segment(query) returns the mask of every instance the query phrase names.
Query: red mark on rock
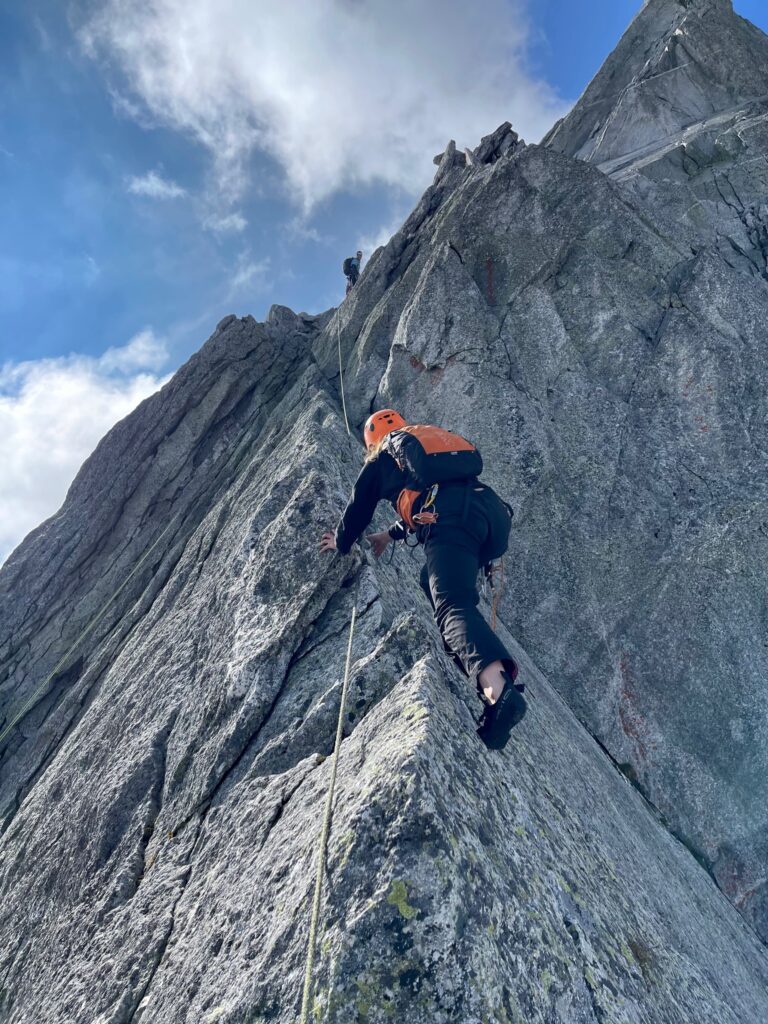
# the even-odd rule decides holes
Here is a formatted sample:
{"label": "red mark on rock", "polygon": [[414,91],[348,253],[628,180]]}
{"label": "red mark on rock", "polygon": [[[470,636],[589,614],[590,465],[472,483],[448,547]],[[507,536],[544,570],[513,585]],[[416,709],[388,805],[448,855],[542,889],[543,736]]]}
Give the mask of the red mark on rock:
{"label": "red mark on rock", "polygon": [[640,710],[636,692],[636,683],[633,677],[628,652],[622,651],[618,666],[620,675],[619,702],[619,717],[622,729],[627,737],[632,741],[639,764],[643,767],[647,766],[649,753],[656,747],[656,743],[651,736],[647,721]]}

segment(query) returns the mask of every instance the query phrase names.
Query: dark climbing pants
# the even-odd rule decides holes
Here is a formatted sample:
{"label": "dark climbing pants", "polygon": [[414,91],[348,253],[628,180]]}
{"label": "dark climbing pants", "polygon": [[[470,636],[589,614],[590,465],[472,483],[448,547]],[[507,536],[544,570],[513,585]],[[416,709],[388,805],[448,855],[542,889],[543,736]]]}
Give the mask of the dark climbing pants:
{"label": "dark climbing pants", "polygon": [[424,540],[426,560],[421,575],[421,584],[432,604],[436,620],[446,645],[472,682],[477,683],[480,672],[494,661],[501,660],[514,679],[517,674],[517,667],[506,648],[479,611],[477,580],[480,567],[501,556],[506,549],[512,516],[492,489],[480,485],[444,488],[437,501],[438,523],[430,529]]}

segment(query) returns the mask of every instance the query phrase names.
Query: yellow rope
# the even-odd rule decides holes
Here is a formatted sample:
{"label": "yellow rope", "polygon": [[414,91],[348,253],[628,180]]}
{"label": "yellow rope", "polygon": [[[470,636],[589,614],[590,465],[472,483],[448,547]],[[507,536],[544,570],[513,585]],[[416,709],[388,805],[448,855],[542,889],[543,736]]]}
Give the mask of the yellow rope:
{"label": "yellow rope", "polygon": [[[314,959],[322,893],[322,883],[325,865],[339,755],[343,733],[343,727],[350,673],[352,645],[356,618],[356,602],[351,619],[348,645],[335,743],[331,775],[320,836],[315,887],[310,925],[300,1024],[308,1024],[309,1019]],[[340,332],[340,314],[338,309],[336,315],[336,325],[340,388],[343,412],[347,433],[351,435],[347,414],[343,381],[343,371]]]}
{"label": "yellow rope", "polygon": [[58,662],[43,682],[24,703],[16,715],[0,734],[0,744],[37,701],[79,645],[92,630],[159,544],[181,513],[177,513],[169,522],[158,537],[144,554],[118,589],[77,638],[71,646]]}
{"label": "yellow rope", "polygon": [[350,672],[352,647],[356,616],[356,604],[352,612],[346,661],[337,728],[331,775],[319,843],[316,879],[310,927],[300,1024],[308,1024],[309,1019],[313,969],[317,930],[319,919],[323,878],[332,811],[333,800],[339,755],[343,733],[343,728]]}
{"label": "yellow rope", "polygon": [[343,381],[342,360],[340,336],[340,325],[339,312],[337,309],[336,318],[338,355],[339,363],[340,389],[341,393],[344,419],[348,435],[352,434],[351,433],[348,421],[345,401],[345,397]]}

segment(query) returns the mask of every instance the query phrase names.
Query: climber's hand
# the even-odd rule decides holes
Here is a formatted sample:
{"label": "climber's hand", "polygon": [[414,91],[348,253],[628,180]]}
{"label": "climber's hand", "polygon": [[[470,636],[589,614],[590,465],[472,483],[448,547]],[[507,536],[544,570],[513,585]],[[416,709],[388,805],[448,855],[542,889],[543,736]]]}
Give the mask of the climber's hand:
{"label": "climber's hand", "polygon": [[326,531],[322,536],[320,543],[320,552],[326,552],[336,550],[336,542],[334,534]]}
{"label": "climber's hand", "polygon": [[379,533],[369,534],[366,539],[370,542],[372,547],[374,556],[378,559],[383,553],[392,539],[387,531]]}

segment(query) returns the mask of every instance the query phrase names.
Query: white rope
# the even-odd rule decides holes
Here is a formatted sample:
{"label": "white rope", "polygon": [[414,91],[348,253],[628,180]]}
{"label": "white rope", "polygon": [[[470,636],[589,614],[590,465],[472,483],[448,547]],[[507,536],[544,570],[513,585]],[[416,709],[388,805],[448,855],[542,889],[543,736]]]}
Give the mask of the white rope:
{"label": "white rope", "polygon": [[350,672],[352,647],[356,617],[356,602],[352,612],[345,669],[337,727],[331,775],[320,837],[315,887],[310,926],[300,1024],[308,1024],[309,1018],[312,981],[317,931],[319,919],[323,879],[332,811],[334,791],[340,750],[343,734],[343,728]]}
{"label": "white rope", "polygon": [[341,393],[344,419],[348,435],[352,434],[351,433],[347,416],[343,379],[342,360],[340,336],[340,325],[339,312],[338,309],[336,314],[337,336],[339,367],[340,387]]}

